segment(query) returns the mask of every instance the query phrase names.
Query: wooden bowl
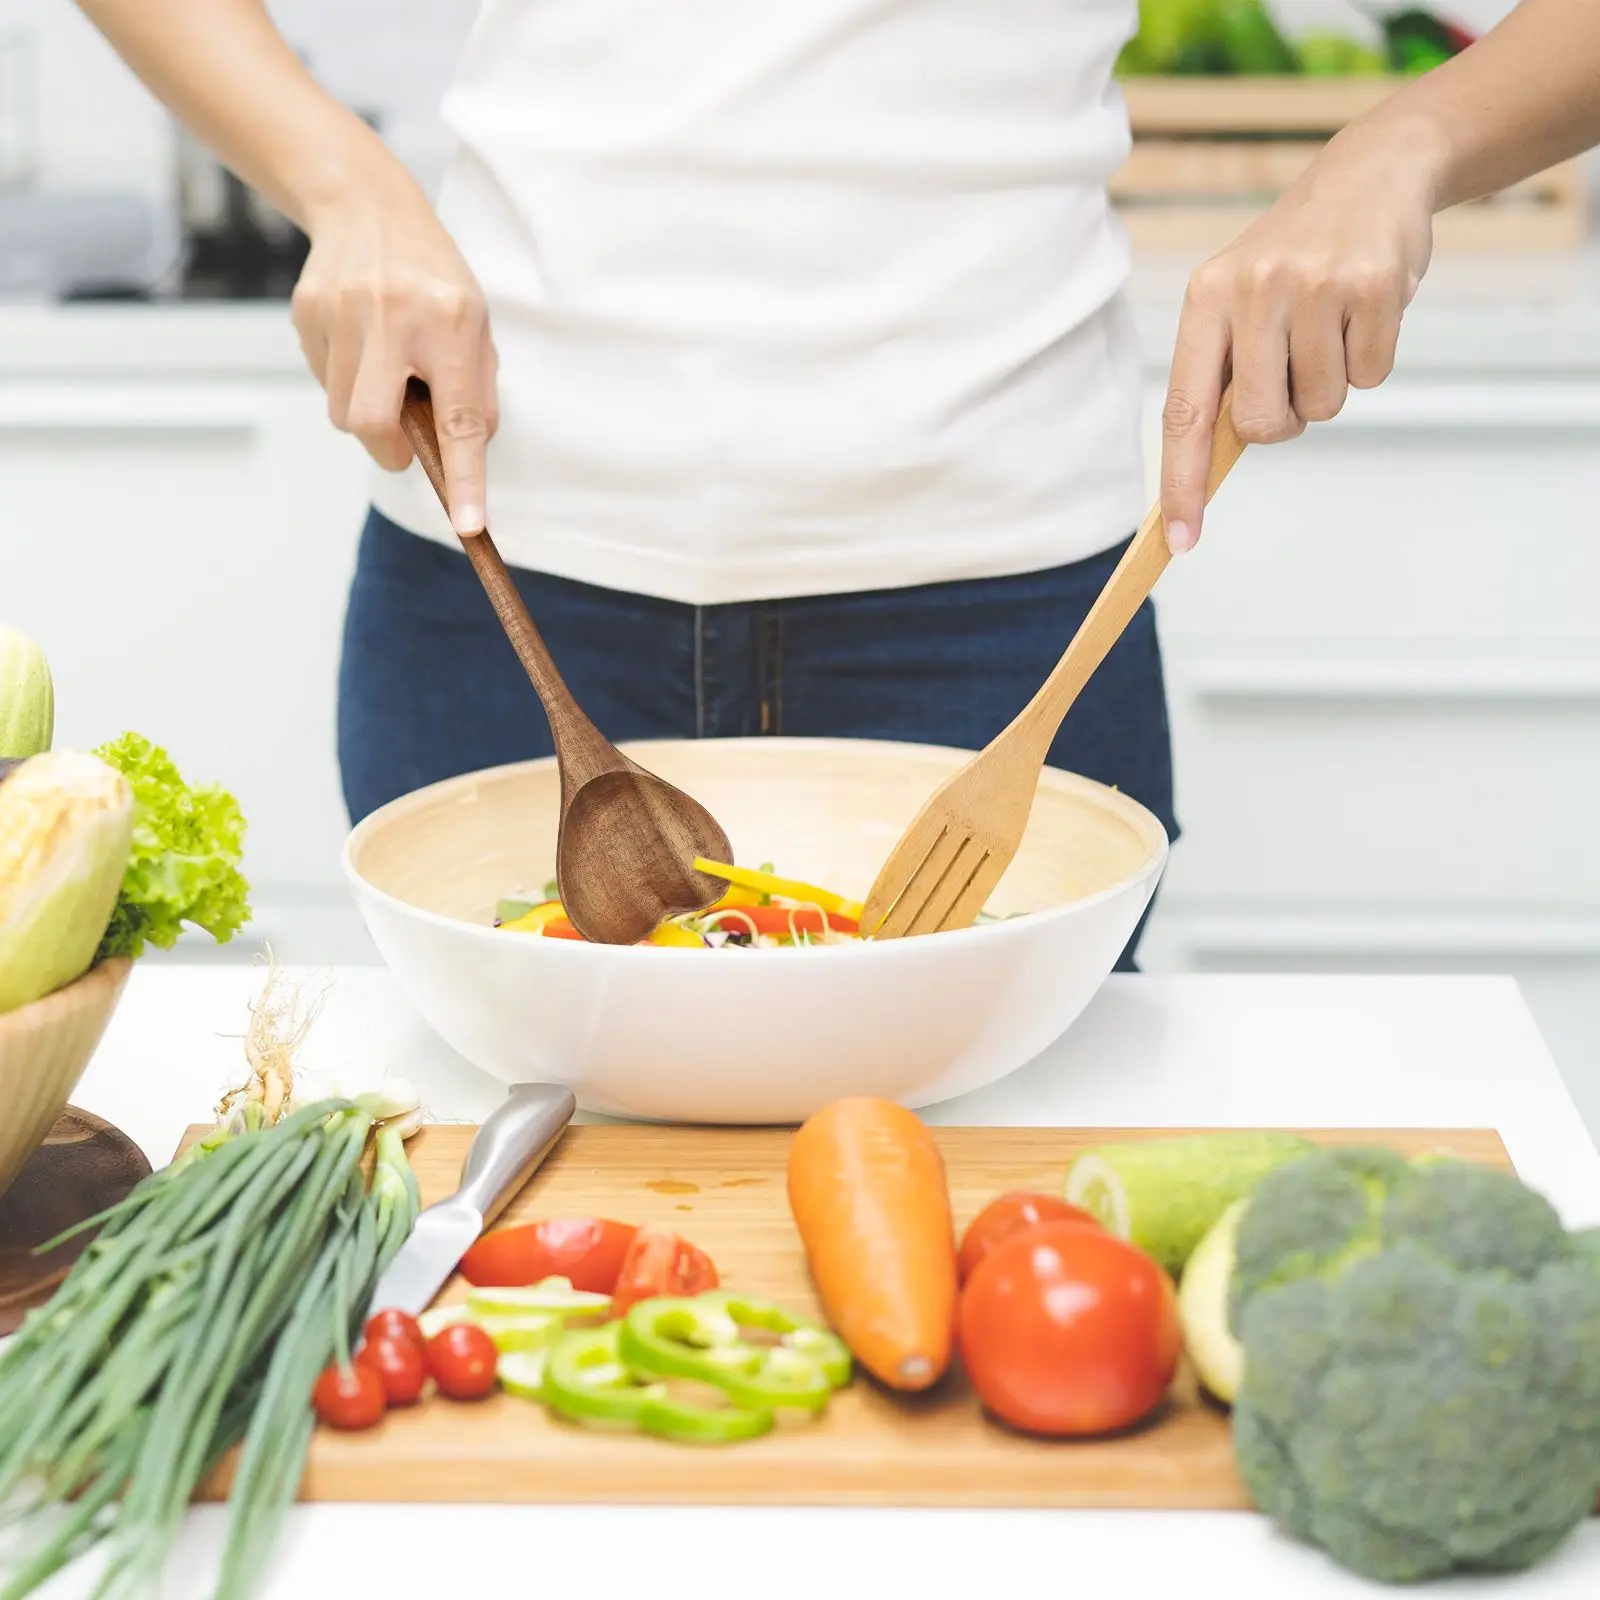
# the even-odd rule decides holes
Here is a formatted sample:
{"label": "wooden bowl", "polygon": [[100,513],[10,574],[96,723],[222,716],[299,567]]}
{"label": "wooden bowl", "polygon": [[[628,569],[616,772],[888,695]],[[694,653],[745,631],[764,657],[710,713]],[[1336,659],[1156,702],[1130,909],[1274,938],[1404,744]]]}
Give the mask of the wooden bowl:
{"label": "wooden bowl", "polygon": [[[553,874],[560,785],[553,761],[508,766],[439,783],[397,800],[362,821],[347,842],[344,869],[379,950],[420,1014],[463,1056],[500,1079],[565,1082],[586,1110],[643,1119],[741,1124],[796,1122],[840,1094],[876,1094],[921,1107],[979,1088],[1020,1067],[1066,1031],[1105,979],[1149,903],[1168,853],[1160,821],[1129,797],[1073,774],[1045,769],[1023,846],[991,901],[991,910],[1028,916],[923,938],[764,952],[604,946],[506,933],[491,927],[497,898],[538,891]],[[871,741],[768,738],[649,743],[627,747],[644,766],[702,800],[727,830],[740,864],[774,863],[778,871],[859,899],[926,796],[969,757],[963,751]]]}
{"label": "wooden bowl", "polygon": [[77,981],[21,1009],[0,1015],[0,1193],[4,1193],[64,1111],[119,1001],[132,967],[131,961],[119,958],[102,963]]}

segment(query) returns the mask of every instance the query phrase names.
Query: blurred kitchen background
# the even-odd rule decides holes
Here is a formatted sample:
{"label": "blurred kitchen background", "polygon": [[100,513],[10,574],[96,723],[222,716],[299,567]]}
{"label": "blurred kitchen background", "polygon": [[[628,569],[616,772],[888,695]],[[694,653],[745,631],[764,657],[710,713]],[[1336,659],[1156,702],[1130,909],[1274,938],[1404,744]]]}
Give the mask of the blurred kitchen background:
{"label": "blurred kitchen background", "polygon": [[[1296,444],[1252,455],[1223,491],[1200,554],[1173,567],[1160,589],[1184,830],[1145,948],[1150,969],[1512,973],[1520,982],[1594,1132],[1600,1134],[1600,283],[1583,216],[1589,173],[1473,216],[1464,248],[1445,248],[1406,324],[1396,378]],[[234,788],[249,816],[256,924],[228,950],[182,946],[172,959],[247,960],[268,943],[290,962],[376,960],[338,877],[344,822],[333,755],[333,685],[344,594],[364,505],[364,456],[327,425],[321,395],[303,368],[284,306],[305,242],[184,139],[67,0],[0,0],[0,615],[39,638],[57,671],[59,744],[89,744],[133,726],[168,743],[186,773]],[[1148,102],[1130,226],[1137,242],[1133,297],[1145,345],[1152,491],[1159,406],[1183,280],[1208,243],[1190,212],[1227,204],[1213,177],[1272,160],[1270,126],[1309,120],[1261,109],[1244,78],[1202,85],[1202,103]],[[430,189],[448,153],[436,108],[477,0],[278,0],[272,11],[325,85],[368,118]],[[1292,41],[1331,29],[1377,47],[1379,28],[1340,0],[1268,0]],[[1480,31],[1509,9],[1503,0],[1454,0],[1449,18]]]}

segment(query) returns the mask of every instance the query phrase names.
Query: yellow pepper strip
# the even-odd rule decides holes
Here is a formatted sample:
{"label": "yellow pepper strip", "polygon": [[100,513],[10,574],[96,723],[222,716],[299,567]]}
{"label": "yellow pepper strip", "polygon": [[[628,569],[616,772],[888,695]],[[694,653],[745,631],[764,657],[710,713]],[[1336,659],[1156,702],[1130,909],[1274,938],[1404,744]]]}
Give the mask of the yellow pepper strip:
{"label": "yellow pepper strip", "polygon": [[705,948],[704,939],[672,920],[659,925],[651,934],[646,942],[656,946],[675,946],[699,948]]}
{"label": "yellow pepper strip", "polygon": [[859,922],[863,913],[863,906],[822,888],[762,872],[697,858],[694,863],[695,870],[712,877],[720,878],[733,885],[773,896],[815,905],[821,909]]}
{"label": "yellow pepper strip", "polygon": [[562,903],[558,900],[549,900],[536,905],[521,917],[502,924],[500,932],[509,930],[540,935],[549,923],[565,915]]}

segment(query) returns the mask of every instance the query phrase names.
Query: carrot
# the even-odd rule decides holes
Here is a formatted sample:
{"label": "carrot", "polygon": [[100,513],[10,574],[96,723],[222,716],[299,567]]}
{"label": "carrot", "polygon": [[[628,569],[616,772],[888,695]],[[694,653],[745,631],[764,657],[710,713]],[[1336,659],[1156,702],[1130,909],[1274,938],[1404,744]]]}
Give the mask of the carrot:
{"label": "carrot", "polygon": [[926,1389],[942,1376],[950,1361],[957,1300],[957,1257],[943,1161],[931,1134],[915,1115],[887,1099],[849,1098],[828,1105],[805,1122],[792,1140],[787,1167],[789,1202],[827,1318],[865,1368],[888,1386],[905,1392]]}

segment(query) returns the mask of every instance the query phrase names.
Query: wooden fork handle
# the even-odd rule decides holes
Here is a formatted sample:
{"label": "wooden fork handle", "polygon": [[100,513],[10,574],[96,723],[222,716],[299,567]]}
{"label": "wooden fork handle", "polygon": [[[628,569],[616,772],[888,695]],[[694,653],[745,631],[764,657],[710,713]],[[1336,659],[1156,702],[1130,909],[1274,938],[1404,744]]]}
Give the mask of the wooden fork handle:
{"label": "wooden fork handle", "polygon": [[[604,742],[569,692],[486,527],[478,533],[460,535],[460,541],[511,644],[543,704],[557,745],[564,746],[564,771],[574,760],[585,769],[571,773],[579,781],[588,776],[591,763],[597,771],[612,763],[603,759]],[[401,425],[442,506],[449,515],[446,482],[430,392],[420,378],[409,379],[401,413]],[[583,761],[585,746],[596,744],[595,763]]]}
{"label": "wooden fork handle", "polygon": [[[1159,500],[1151,509],[1061,659],[1038,692],[1002,736],[1027,736],[1040,745],[1041,758],[1073,703],[1150,594],[1171,559]],[[1223,394],[1213,435],[1211,459],[1205,491],[1207,505],[1242,453],[1245,445],[1235,430],[1231,415],[1232,385]]]}

